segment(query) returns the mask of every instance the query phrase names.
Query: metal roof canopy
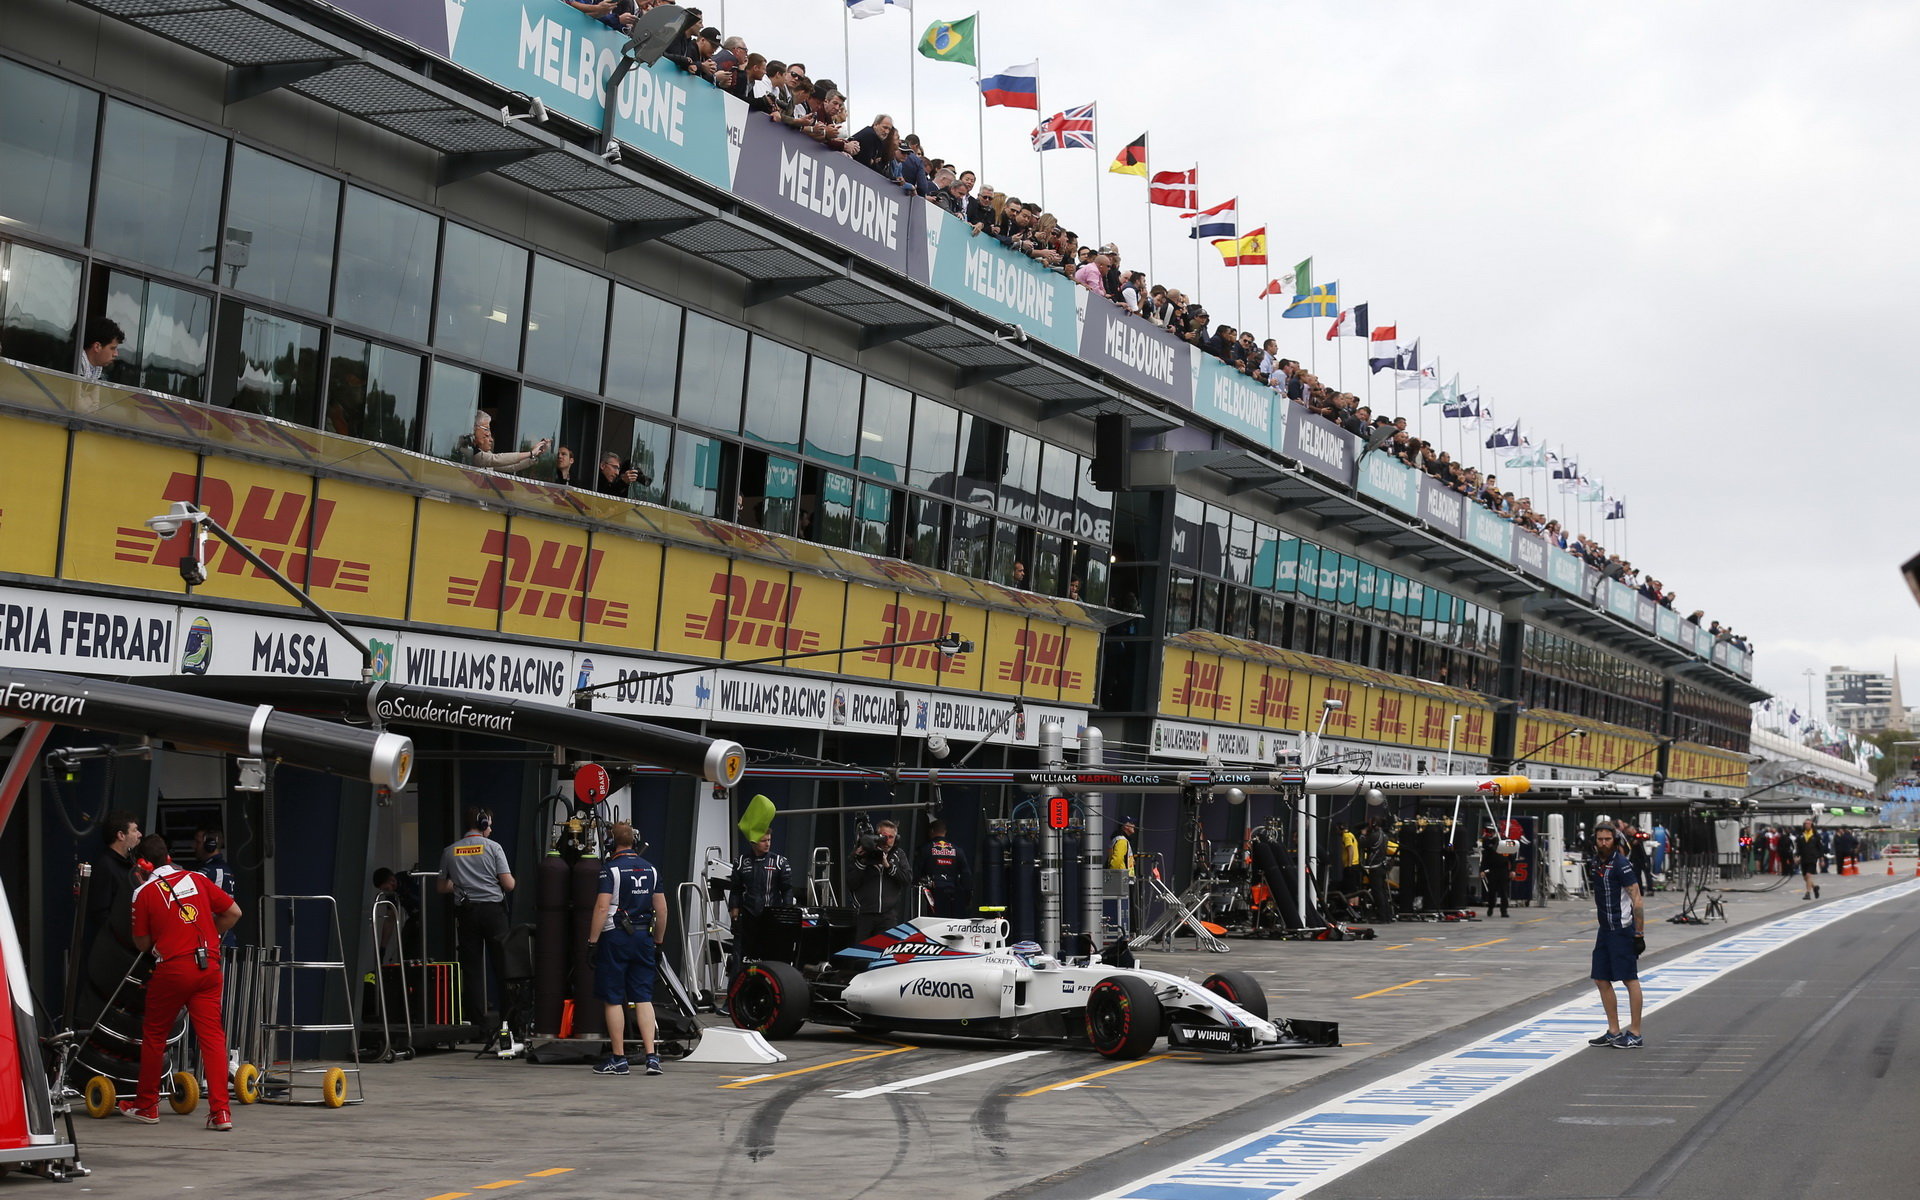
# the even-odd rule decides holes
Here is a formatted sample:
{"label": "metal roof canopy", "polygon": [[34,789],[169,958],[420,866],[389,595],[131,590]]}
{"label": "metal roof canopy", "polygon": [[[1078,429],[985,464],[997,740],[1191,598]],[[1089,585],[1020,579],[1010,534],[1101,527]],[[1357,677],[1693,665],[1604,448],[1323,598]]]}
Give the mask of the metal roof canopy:
{"label": "metal roof canopy", "polygon": [[[1176,427],[1182,418],[1096,382],[1094,368],[1052,348],[1039,350],[999,340],[989,318],[962,310],[938,294],[879,274],[847,250],[809,235],[772,233],[763,216],[750,220],[732,195],[676,173],[635,151],[615,165],[588,148],[599,133],[556,113],[542,129],[518,121],[506,126],[486,99],[505,102],[513,93],[344,13],[313,9],[310,22],[264,0],[72,0],[227,65],[226,102],[234,103],[283,88],[439,152],[438,181],[444,186],[490,172],[605,219],[609,252],[656,239],[750,281],[747,306],[791,296],[862,327],[862,350],[901,340],[954,366],[960,388],[995,381],[1043,405],[1041,418],[1112,411],[1131,413],[1148,431]],[[388,52],[415,59],[418,67],[384,55]],[[556,128],[575,130],[577,141],[564,137]],[[459,80],[459,90],[434,76]]]}
{"label": "metal roof canopy", "polygon": [[1699,684],[1750,704],[1769,698],[1772,694],[1710,661],[1700,659],[1672,643],[1560,593],[1543,592],[1526,600],[1524,611],[1546,617],[1573,632],[1608,647],[1624,651]]}

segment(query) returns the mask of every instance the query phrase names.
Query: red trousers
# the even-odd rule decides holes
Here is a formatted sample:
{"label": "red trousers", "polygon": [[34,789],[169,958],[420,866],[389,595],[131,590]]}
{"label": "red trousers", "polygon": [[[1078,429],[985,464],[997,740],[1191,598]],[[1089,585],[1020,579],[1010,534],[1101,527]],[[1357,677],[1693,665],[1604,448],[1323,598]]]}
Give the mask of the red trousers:
{"label": "red trousers", "polygon": [[157,964],[147,990],[137,1106],[144,1110],[158,1107],[167,1039],[178,1013],[185,1007],[202,1055],[209,1110],[216,1113],[229,1111],[229,1074],[227,1050],[221,1018],[222,972],[216,965],[202,971],[191,957],[170,960]]}

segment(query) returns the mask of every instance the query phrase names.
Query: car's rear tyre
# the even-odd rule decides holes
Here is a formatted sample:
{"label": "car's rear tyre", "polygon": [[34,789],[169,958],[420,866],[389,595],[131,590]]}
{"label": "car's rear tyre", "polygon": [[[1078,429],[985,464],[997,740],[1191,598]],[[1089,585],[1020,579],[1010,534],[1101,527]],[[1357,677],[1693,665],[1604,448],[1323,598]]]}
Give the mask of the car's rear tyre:
{"label": "car's rear tyre", "polygon": [[1117,975],[1104,978],[1092,988],[1085,1011],[1085,1027],[1089,1042],[1102,1056],[1125,1060],[1136,1059],[1149,1052],[1163,1029],[1161,1005],[1151,986],[1145,981],[1133,976]]}
{"label": "car's rear tyre", "polygon": [[1211,974],[1202,983],[1203,988],[1263,1019],[1269,1016],[1267,999],[1260,984],[1244,972],[1227,970]]}
{"label": "car's rear tyre", "polygon": [[794,1035],[805,1021],[810,1003],[809,988],[805,977],[792,965],[775,961],[761,961],[744,969],[735,977],[728,991],[729,1014],[736,1027],[755,1031],[770,1039],[777,1040]]}

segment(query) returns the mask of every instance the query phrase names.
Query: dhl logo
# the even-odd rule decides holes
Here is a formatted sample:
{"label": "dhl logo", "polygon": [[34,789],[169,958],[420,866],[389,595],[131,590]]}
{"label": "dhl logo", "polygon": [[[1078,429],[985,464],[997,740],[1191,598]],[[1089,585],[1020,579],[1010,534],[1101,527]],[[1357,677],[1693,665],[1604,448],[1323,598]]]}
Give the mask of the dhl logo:
{"label": "dhl logo", "polygon": [[1426,708],[1417,737],[1420,741],[1432,744],[1443,744],[1448,737],[1451,725],[1450,719],[1451,715],[1441,703],[1430,703]]}
{"label": "dhl logo", "polygon": [[1017,632],[1014,638],[1015,654],[998,665],[997,678],[1003,681],[1049,687],[1079,688],[1083,673],[1064,669],[1071,639],[1066,633],[1054,634],[1027,629]]}
{"label": "dhl logo", "polygon": [[480,552],[490,560],[481,578],[448,577],[448,603],[455,605],[616,628],[627,627],[630,606],[625,602],[589,598],[604,554],[573,544],[544,540],[538,541],[502,530],[489,530],[483,540]]}
{"label": "dhl logo", "polygon": [[1334,732],[1353,732],[1358,721],[1352,705],[1352,686],[1339,687],[1329,686],[1324,690],[1323,699],[1339,701],[1342,707],[1330,711],[1326,724],[1327,730]]}
{"label": "dhl logo", "polygon": [[1263,718],[1276,718],[1288,724],[1297,723],[1301,714],[1301,706],[1293,702],[1292,693],[1296,682],[1291,675],[1263,673],[1260,680],[1258,695],[1253,706],[1254,713]]}
{"label": "dhl logo", "polygon": [[[889,604],[882,609],[883,631],[879,640],[864,643],[878,647],[903,642],[926,641],[942,637],[951,632],[951,618],[944,613],[903,604]],[[909,670],[959,674],[965,671],[965,655],[942,655],[929,645],[908,648],[874,649],[863,652],[860,657],[869,662],[899,666]]]}
{"label": "dhl logo", "polygon": [[1373,717],[1371,723],[1371,732],[1380,737],[1405,737],[1407,733],[1407,722],[1403,719],[1404,699],[1395,693],[1383,692],[1375,697]]}
{"label": "dhl logo", "polygon": [[1203,709],[1218,713],[1231,707],[1232,699],[1221,693],[1223,669],[1220,664],[1189,661],[1184,665],[1183,680],[1173,696],[1174,704],[1184,705],[1191,709]]}
{"label": "dhl logo", "polygon": [[[365,594],[372,584],[372,564],[344,560],[313,553],[322,545],[336,505],[331,500],[314,503],[308,493],[251,485],[237,495],[235,484],[216,476],[174,472],[163,490],[161,500],[193,502],[255,551],[261,559],[299,585]],[[165,540],[145,526],[121,526],[116,529],[115,560],[171,567],[191,551],[192,537],[187,528]],[[208,575],[242,575],[269,578],[223,544],[209,539]]]}
{"label": "dhl logo", "polygon": [[1487,713],[1480,710],[1470,710],[1465,713],[1460,725],[1458,745],[1468,751],[1486,749],[1488,736]]}
{"label": "dhl logo", "polygon": [[708,591],[717,598],[708,612],[686,614],[685,629],[691,638],[737,646],[752,646],[792,652],[803,652],[819,648],[822,636],[816,631],[793,628],[792,619],[804,590],[795,584],[746,579],[721,572],[714,575]]}

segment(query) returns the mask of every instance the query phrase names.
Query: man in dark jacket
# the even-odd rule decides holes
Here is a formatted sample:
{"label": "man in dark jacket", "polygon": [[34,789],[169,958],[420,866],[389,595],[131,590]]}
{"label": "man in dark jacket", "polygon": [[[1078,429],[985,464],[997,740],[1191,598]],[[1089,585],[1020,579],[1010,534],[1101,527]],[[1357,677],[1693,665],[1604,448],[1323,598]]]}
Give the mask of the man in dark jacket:
{"label": "man in dark jacket", "polygon": [[970,897],[970,870],[964,851],[948,839],[946,822],[937,819],[928,825],[928,841],[922,845],[915,858],[914,877],[927,888],[931,901],[930,915],[945,917],[967,916]]}
{"label": "man in dark jacket", "polygon": [[734,861],[729,889],[733,944],[729,975],[741,960],[760,958],[766,946],[764,927],[767,909],[772,906],[791,904],[793,892],[790,863],[785,857],[772,851],[772,834],[768,831]]}
{"label": "man in dark jacket", "polygon": [[874,835],[870,842],[864,838],[856,845],[849,871],[851,889],[858,911],[855,940],[862,941],[905,920],[907,892],[913,879],[906,849],[899,845],[897,823],[883,819],[874,826]]}

